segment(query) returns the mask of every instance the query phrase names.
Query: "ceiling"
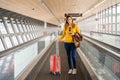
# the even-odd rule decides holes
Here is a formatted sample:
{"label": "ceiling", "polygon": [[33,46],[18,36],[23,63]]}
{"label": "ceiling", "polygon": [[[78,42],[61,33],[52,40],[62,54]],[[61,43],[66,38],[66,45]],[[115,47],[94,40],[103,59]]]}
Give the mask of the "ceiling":
{"label": "ceiling", "polygon": [[14,12],[28,16],[33,18],[47,22],[58,25],[59,23],[52,14],[47,11],[45,7],[41,4],[39,0],[0,0],[0,6],[1,8],[9,10]]}
{"label": "ceiling", "polygon": [[67,13],[83,13],[94,6],[96,4],[100,2],[100,0],[42,0],[52,12],[60,21],[64,21],[64,14]]}
{"label": "ceiling", "polygon": [[[64,21],[64,14],[67,13],[83,13],[83,17],[80,17],[76,19],[79,20],[79,21],[93,14],[99,10],[100,10],[109,6],[118,2],[120,2],[120,0],[107,0],[104,2],[104,6],[102,5],[99,6],[93,9],[94,6],[99,3],[103,1],[104,0],[0,0],[0,8],[2,8],[12,11],[28,16],[32,17],[33,18],[37,19],[50,23],[57,25],[58,25],[62,22]],[[90,10],[92,11],[89,11]]]}

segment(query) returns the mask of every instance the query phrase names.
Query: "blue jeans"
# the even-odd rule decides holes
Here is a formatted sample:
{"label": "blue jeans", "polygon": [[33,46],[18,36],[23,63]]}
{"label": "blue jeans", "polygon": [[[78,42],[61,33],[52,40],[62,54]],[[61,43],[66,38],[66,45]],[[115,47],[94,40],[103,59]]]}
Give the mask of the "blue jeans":
{"label": "blue jeans", "polygon": [[[67,54],[68,59],[69,69],[76,68],[76,48],[74,44],[75,43],[64,43],[64,44]],[[73,62],[73,67],[72,65]]]}

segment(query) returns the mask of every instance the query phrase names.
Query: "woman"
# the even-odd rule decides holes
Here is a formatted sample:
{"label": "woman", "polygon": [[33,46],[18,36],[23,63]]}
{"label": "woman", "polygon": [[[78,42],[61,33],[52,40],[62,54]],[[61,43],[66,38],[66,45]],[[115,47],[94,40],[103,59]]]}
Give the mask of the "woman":
{"label": "woman", "polygon": [[58,40],[61,41],[64,37],[64,45],[67,53],[68,59],[69,69],[68,74],[76,74],[77,73],[76,64],[76,48],[73,42],[72,37],[73,36],[75,32],[79,32],[80,34],[80,30],[77,24],[74,23],[72,17],[71,16],[67,16],[66,18],[66,22],[63,29],[62,34],[59,38]]}

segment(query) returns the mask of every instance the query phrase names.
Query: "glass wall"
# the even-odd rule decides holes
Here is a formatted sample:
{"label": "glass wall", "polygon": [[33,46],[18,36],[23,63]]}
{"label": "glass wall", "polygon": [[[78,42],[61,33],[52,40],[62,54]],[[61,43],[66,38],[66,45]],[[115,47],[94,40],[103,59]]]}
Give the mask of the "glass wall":
{"label": "glass wall", "polygon": [[80,48],[84,54],[85,56],[88,60],[87,60],[96,74],[99,80],[120,80],[120,61],[109,54],[111,53],[107,51],[102,48],[98,47],[100,46],[95,45],[86,39],[87,40],[82,41],[81,44],[81,48]]}
{"label": "glass wall", "polygon": [[[51,34],[47,36],[42,38],[35,42],[27,46],[20,48],[22,49],[17,50],[10,54],[6,56],[0,58],[0,80],[13,80],[20,76],[23,71],[24,73],[24,71],[32,62],[36,57],[37,59],[37,57],[41,52],[43,50],[47,47],[54,41],[55,37],[56,37],[54,33],[51,33]],[[3,48],[0,49],[1,51]]]}
{"label": "glass wall", "polygon": [[[34,39],[39,38],[45,35],[43,34],[45,33],[49,33],[50,35],[41,39],[37,42],[30,44],[29,46],[23,47],[22,48],[18,50],[13,52],[13,53],[6,54],[6,55],[1,57],[1,54],[0,57],[0,80],[13,80],[21,74],[38,55],[44,48],[48,47],[48,45],[52,43],[55,37],[54,33],[50,34],[52,32],[57,29],[49,30],[51,29],[44,29],[44,22],[28,17],[12,12],[5,10],[5,11],[7,13],[3,14],[0,12],[0,53],[1,53],[5,54],[1,51],[8,50],[8,51],[12,49],[9,48],[16,47],[19,45],[25,44],[24,43]],[[1,9],[0,7],[0,11],[4,11],[4,9]],[[52,27],[52,24],[51,25]]]}
{"label": "glass wall", "polygon": [[95,15],[94,15],[90,17],[86,19],[85,19],[77,24],[79,25],[79,26],[82,32],[89,33],[91,32],[89,31],[93,31],[91,30],[96,31],[96,27],[94,26],[96,26]]}
{"label": "glass wall", "polygon": [[114,5],[110,7],[108,7],[108,8],[97,13],[96,15],[99,15],[97,17],[98,21],[98,25],[100,26],[96,26],[99,28],[97,28],[98,30],[97,31],[99,32],[113,34],[119,34],[120,28],[119,30],[120,20],[119,22],[120,18],[120,14],[119,7],[120,9],[120,4],[115,4],[117,5]]}
{"label": "glass wall", "polygon": [[104,33],[115,34],[120,34],[120,4],[116,4],[114,5],[109,7],[105,9],[100,11],[94,15],[85,19],[80,22],[79,21],[79,25],[82,31],[84,32],[88,32],[92,31]]}
{"label": "glass wall", "polygon": [[[9,12],[5,14],[7,15],[5,15],[1,13],[0,14],[0,51],[1,51],[11,48],[20,44],[22,44],[30,40],[40,37],[42,34],[43,36],[43,30],[40,29],[44,27],[44,22],[40,21],[30,18],[27,17],[19,14],[5,10],[7,12]],[[0,9],[0,11],[3,11],[3,9]],[[13,13],[13,15],[8,14],[11,13],[11,14]],[[13,16],[16,15],[18,16]]]}

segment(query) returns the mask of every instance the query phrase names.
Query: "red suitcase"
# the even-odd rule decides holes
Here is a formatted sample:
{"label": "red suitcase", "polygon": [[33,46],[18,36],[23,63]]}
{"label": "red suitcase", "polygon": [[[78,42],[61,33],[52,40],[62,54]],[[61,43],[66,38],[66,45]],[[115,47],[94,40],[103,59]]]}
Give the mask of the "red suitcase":
{"label": "red suitcase", "polygon": [[58,45],[59,47],[58,42],[56,42],[56,54],[51,56],[50,57],[50,72],[53,74],[61,74],[61,62],[59,54],[59,50]]}
{"label": "red suitcase", "polygon": [[53,54],[50,58],[50,72],[54,74],[60,73],[59,74],[61,73],[61,67],[60,62],[61,64],[60,60],[60,56],[54,55]]}

